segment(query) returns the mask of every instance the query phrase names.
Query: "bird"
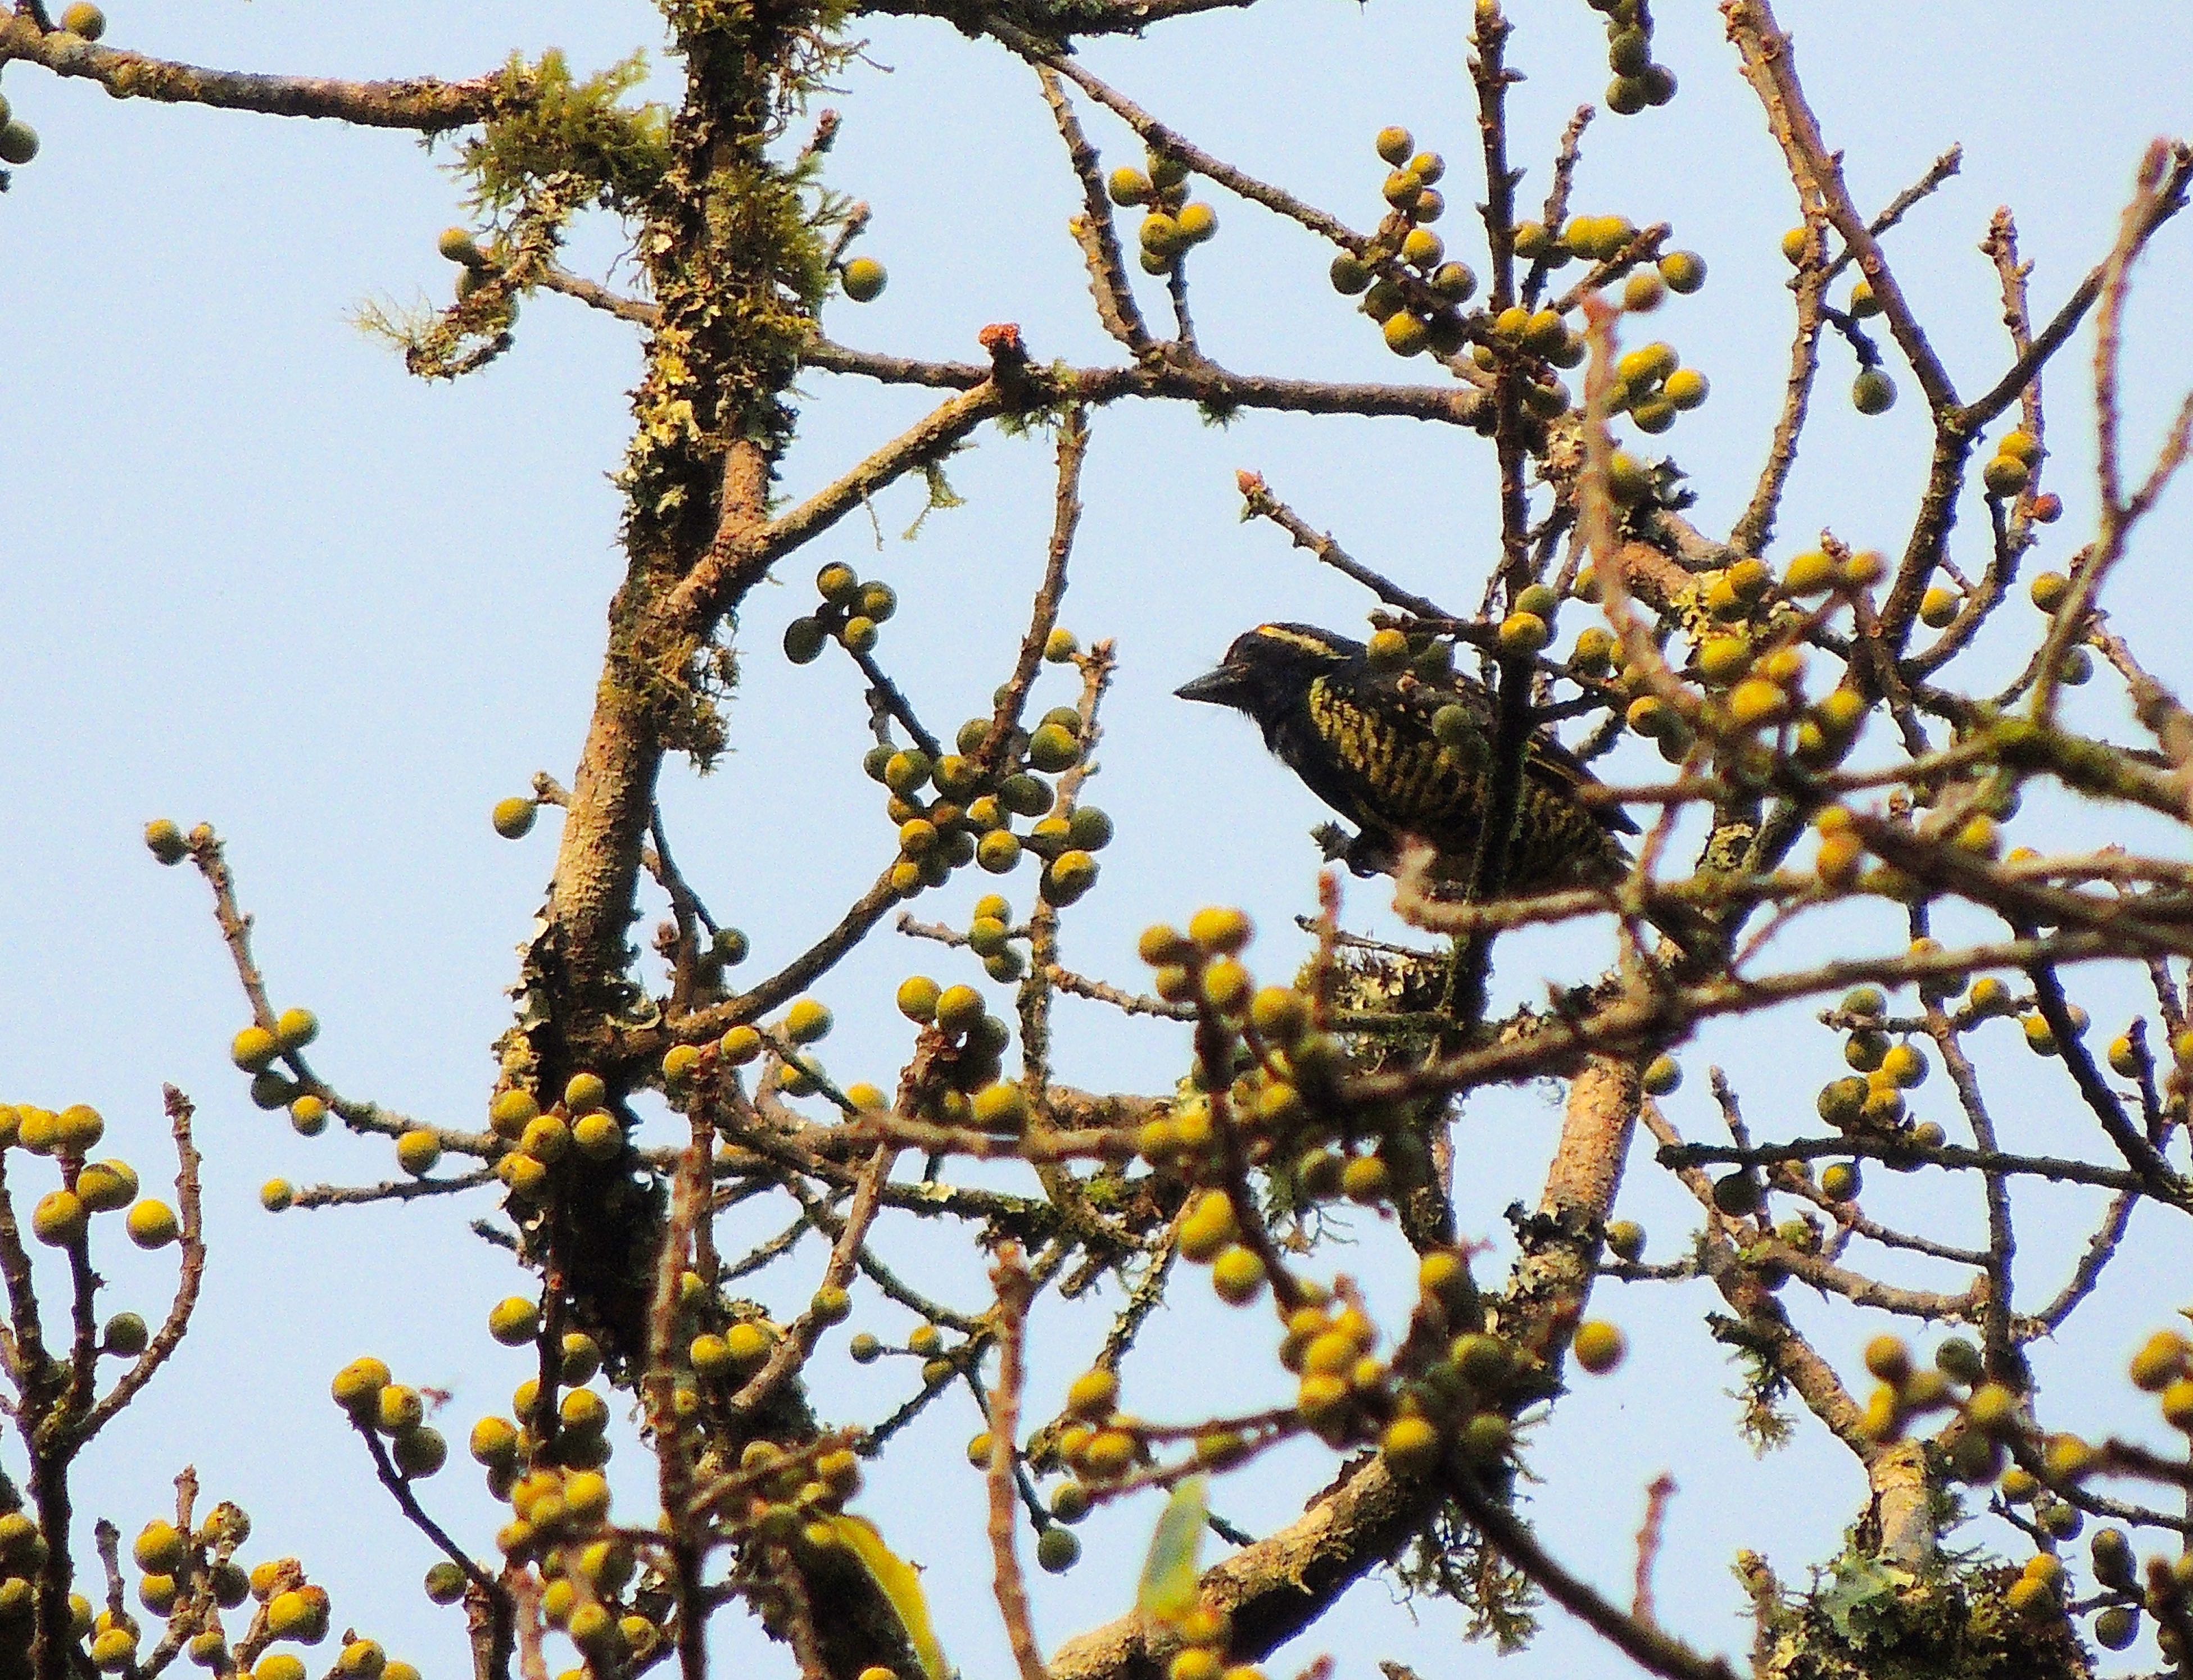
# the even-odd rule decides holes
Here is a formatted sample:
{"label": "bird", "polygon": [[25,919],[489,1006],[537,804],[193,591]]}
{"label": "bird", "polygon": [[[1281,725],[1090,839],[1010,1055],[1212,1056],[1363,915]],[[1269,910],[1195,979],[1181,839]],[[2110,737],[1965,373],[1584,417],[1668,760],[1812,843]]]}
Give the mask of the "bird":
{"label": "bird", "polygon": [[[1434,848],[1434,882],[1452,891],[1468,889],[1489,797],[1498,703],[1484,684],[1457,671],[1375,666],[1364,643],[1307,624],[1274,621],[1239,635],[1217,667],[1176,689],[1177,698],[1237,709],[1257,723],[1268,747],[1323,802],[1358,825],[1360,832],[1337,853],[1358,875],[1394,872],[1406,838],[1418,837]],[[1618,882],[1631,860],[1618,836],[1638,832],[1637,825],[1613,804],[1586,803],[1578,791],[1599,785],[1587,767],[1543,727],[1528,739],[1514,841],[1503,879],[1503,892],[1517,895]]]}

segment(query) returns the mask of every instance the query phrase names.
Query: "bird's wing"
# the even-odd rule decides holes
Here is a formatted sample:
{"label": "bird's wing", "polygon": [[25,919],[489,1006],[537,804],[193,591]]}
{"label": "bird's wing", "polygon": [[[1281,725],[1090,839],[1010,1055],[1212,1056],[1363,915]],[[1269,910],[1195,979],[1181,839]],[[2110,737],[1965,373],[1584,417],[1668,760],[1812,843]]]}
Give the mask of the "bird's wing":
{"label": "bird's wing", "polygon": [[[1548,728],[1535,732],[1526,762],[1526,773],[1570,797],[1578,788],[1604,785]],[[1589,807],[1595,820],[1612,833],[1635,834],[1640,831],[1640,826],[1616,804],[1595,803]]]}
{"label": "bird's wing", "polygon": [[[1497,706],[1490,692],[1474,680],[1457,671],[1443,681],[1421,678],[1393,685],[1395,704],[1429,725],[1431,718],[1444,706],[1457,703],[1467,708],[1485,734],[1488,747],[1497,728]],[[1600,780],[1549,727],[1533,732],[1525,764],[1526,774],[1565,797],[1573,797],[1579,788],[1601,786]],[[1639,826],[1616,805],[1595,803],[1589,807],[1595,820],[1612,833],[1640,833]]]}

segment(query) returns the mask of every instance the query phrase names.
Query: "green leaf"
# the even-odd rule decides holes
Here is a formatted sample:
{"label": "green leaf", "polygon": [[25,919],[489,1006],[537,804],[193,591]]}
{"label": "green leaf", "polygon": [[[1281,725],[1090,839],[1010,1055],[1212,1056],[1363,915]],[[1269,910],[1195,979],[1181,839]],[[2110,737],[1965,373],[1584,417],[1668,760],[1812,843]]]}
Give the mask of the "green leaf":
{"label": "green leaf", "polygon": [[1182,1482],[1173,1493],[1158,1522],[1138,1586],[1137,1609],[1159,1621],[1170,1624],[1179,1622],[1195,1607],[1198,1598],[1200,1553],[1207,1517],[1208,1477],[1198,1475]]}
{"label": "green leaf", "polygon": [[927,1680],[950,1680],[950,1670],[934,1631],[917,1569],[888,1549],[873,1524],[857,1516],[837,1514],[823,1519],[838,1540],[851,1551],[891,1606],[902,1623]]}

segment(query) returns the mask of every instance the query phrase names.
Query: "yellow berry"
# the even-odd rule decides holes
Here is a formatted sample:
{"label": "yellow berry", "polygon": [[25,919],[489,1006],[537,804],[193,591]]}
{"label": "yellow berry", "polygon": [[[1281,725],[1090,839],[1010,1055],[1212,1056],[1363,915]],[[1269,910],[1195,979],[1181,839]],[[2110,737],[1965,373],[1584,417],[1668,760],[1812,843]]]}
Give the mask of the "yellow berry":
{"label": "yellow berry", "polygon": [[1387,347],[1399,356],[1411,357],[1422,353],[1429,346],[1430,335],[1428,323],[1406,310],[1389,315],[1383,323],[1382,330]]}
{"label": "yellow berry", "polygon": [[144,1201],[129,1209],[129,1240],[140,1248],[165,1248],[182,1236],[182,1223],[175,1215],[175,1210],[165,1202]]}
{"label": "yellow berry", "polygon": [[1626,1340],[1618,1328],[1605,1321],[1589,1320],[1579,1325],[1572,1344],[1572,1351],[1578,1365],[1591,1374],[1605,1374],[1618,1366],[1626,1353]]}
{"label": "yellow berry", "polygon": [[497,1136],[513,1141],[523,1134],[525,1125],[540,1114],[539,1106],[531,1093],[521,1088],[513,1088],[500,1093],[490,1106],[490,1128]]}
{"label": "yellow berry", "polygon": [[491,814],[492,826],[499,837],[510,840],[523,839],[531,831],[537,816],[537,805],[535,800],[522,797],[512,797],[500,801],[493,809]]}
{"label": "yellow berry", "polygon": [[2025,489],[2030,482],[2031,469],[2025,461],[2007,454],[1997,454],[1987,463],[1983,471],[1983,483],[1990,495],[1999,498],[2014,497]]}
{"label": "yellow berry", "polygon": [[1501,652],[1512,656],[1530,656],[1543,649],[1550,641],[1550,632],[1545,620],[1534,614],[1525,611],[1509,614],[1502,622],[1497,631]]}
{"label": "yellow berry", "polygon": [[539,1333],[540,1321],[537,1303],[526,1297],[512,1296],[501,1300],[490,1313],[488,1325],[492,1339],[505,1346],[518,1346],[532,1341]]}
{"label": "yellow berry", "polygon": [[255,1073],[265,1070],[280,1053],[281,1046],[275,1034],[266,1028],[255,1025],[241,1030],[232,1042],[231,1056],[235,1065],[243,1071]]}
{"label": "yellow berry", "polygon": [[570,1126],[571,1140],[587,1158],[598,1162],[611,1160],[621,1152],[624,1141],[623,1127],[615,1117],[606,1111],[598,1111],[581,1116]]}
{"label": "yellow berry", "polygon": [[1408,161],[1416,150],[1414,139],[1410,130],[1400,126],[1389,126],[1379,130],[1374,140],[1374,149],[1380,158],[1389,164],[1399,165]]}
{"label": "yellow berry", "polygon": [[1707,267],[1703,258],[1695,252],[1678,251],[1663,255],[1658,261],[1659,270],[1669,289],[1683,295],[1695,293],[1703,285]]}
{"label": "yellow berry", "polygon": [[1435,1467],[1443,1449],[1438,1427],[1422,1417],[1400,1417],[1388,1426],[1381,1439],[1381,1452],[1395,1474],[1407,1478],[1421,1475]]}
{"label": "yellow berry", "polygon": [[163,818],[147,824],[144,831],[145,843],[157,861],[165,866],[172,866],[181,861],[188,854],[188,844],[178,825]]}
{"label": "yellow berry", "polygon": [[2187,1373],[2189,1357],[2193,1357],[2193,1344],[2174,1331],[2157,1331],[2144,1342],[2131,1361],[2130,1374],[2133,1385],[2145,1391],[2158,1392],[2167,1388]]}
{"label": "yellow berry", "polygon": [[1189,923],[1188,937],[1194,946],[1208,956],[1235,956],[1249,941],[1253,930],[1249,918],[1237,908],[1211,907],[1199,911]]}
{"label": "yellow berry", "polygon": [[845,294],[855,302],[869,302],[881,294],[887,283],[887,272],[883,264],[872,258],[860,257],[847,262],[843,268],[841,280]]}
{"label": "yellow berry", "polygon": [[1212,1281],[1214,1291],[1228,1303],[1237,1306],[1248,1304],[1260,1294],[1267,1277],[1266,1265],[1254,1251],[1238,1244],[1223,1249],[1213,1263]]}

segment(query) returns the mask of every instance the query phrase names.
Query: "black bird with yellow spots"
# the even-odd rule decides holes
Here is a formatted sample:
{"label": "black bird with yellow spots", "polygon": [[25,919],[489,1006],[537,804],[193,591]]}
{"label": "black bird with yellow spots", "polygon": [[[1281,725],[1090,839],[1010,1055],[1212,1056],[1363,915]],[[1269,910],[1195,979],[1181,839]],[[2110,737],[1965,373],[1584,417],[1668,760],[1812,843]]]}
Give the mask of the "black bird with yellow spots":
{"label": "black bird with yellow spots", "polygon": [[[1307,625],[1271,622],[1239,636],[1219,667],[1177,689],[1178,697],[1234,707],[1257,722],[1268,746],[1321,800],[1361,827],[1344,856],[1357,873],[1390,872],[1405,836],[1422,837],[1440,854],[1439,874],[1454,887],[1466,886],[1489,798],[1497,702],[1485,685],[1455,671],[1374,668],[1364,644]],[[1595,779],[1548,730],[1539,730],[1529,740],[1513,848],[1503,887],[1511,895],[1615,882],[1629,863],[1617,834],[1637,832],[1636,825],[1612,805],[1586,805],[1576,793]]]}

